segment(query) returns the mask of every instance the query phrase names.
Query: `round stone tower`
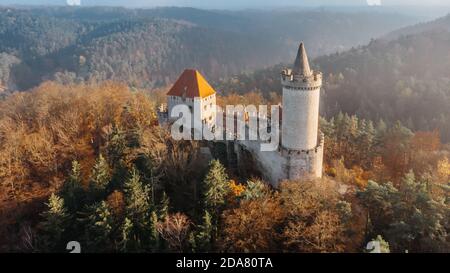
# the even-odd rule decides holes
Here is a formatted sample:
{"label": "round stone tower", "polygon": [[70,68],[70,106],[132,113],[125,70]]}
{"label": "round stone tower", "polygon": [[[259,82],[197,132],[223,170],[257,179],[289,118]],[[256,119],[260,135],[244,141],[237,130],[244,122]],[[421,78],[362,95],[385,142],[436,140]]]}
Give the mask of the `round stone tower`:
{"label": "round stone tower", "polygon": [[282,97],[282,147],[288,150],[305,151],[314,150],[320,143],[318,136],[319,105],[320,97],[320,91],[322,84],[322,73],[311,70],[305,48],[303,43],[301,43],[298,52],[294,65],[292,69],[284,69],[281,74],[283,91]]}

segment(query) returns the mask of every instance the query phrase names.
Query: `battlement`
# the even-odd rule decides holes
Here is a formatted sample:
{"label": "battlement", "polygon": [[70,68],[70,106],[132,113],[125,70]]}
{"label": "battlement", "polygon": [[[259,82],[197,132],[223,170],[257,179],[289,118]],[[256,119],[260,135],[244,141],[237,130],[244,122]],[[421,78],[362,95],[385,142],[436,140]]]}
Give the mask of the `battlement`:
{"label": "battlement", "polygon": [[310,76],[306,76],[294,74],[291,69],[284,69],[281,73],[281,80],[282,86],[288,89],[302,90],[307,91],[312,91],[321,88],[322,84],[322,73],[320,72],[313,71]]}

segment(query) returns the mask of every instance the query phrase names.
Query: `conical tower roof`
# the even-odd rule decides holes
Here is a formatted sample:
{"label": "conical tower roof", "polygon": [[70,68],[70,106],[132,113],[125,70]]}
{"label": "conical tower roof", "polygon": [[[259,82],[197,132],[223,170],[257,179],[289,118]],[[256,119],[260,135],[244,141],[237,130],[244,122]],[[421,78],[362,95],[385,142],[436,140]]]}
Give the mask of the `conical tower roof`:
{"label": "conical tower roof", "polygon": [[312,75],[312,72],[310,68],[308,59],[306,51],[304,45],[303,41],[299,47],[296,59],[294,65],[293,69],[293,73],[296,75],[304,75],[302,76],[308,77]]}

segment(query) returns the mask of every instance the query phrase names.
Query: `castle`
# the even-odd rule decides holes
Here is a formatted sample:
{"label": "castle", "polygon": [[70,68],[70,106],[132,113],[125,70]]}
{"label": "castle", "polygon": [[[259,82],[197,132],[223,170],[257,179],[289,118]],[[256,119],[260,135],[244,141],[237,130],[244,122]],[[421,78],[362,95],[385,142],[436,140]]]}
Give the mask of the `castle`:
{"label": "castle", "polygon": [[[265,179],[275,187],[283,180],[308,180],[321,177],[322,173],[324,142],[324,137],[319,131],[318,125],[319,119],[319,111],[320,91],[322,84],[322,76],[320,72],[311,70],[305,48],[301,42],[293,67],[285,69],[281,72],[282,96],[281,116],[280,120],[281,126],[281,140],[276,151],[261,151],[260,142],[253,140],[240,140],[226,141],[228,157],[236,157],[238,167],[246,154],[250,154],[256,167]],[[186,69],[168,93],[168,102],[167,107],[162,107],[159,112],[160,122],[164,122],[175,105],[184,104],[192,111],[194,102],[200,103],[201,112],[199,116],[204,124],[214,126],[215,118],[214,108],[216,103],[216,93],[199,72]]]}

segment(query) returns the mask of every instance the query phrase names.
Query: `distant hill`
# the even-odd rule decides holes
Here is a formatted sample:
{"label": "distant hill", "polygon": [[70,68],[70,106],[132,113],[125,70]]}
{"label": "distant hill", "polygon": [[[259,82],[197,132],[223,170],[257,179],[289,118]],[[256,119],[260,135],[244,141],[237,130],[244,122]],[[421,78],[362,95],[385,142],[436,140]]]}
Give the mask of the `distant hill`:
{"label": "distant hill", "polygon": [[397,40],[389,41],[378,40],[372,42],[367,46],[351,50],[344,53],[318,58],[315,63],[328,75],[334,74],[328,77],[324,100],[326,101],[325,112],[330,115],[340,111],[351,113],[356,113],[367,118],[376,119],[384,119],[391,122],[400,120],[410,128],[416,130],[433,130],[439,128],[445,141],[450,141],[450,75],[447,71],[450,71],[450,32],[442,30],[432,30],[413,35],[403,36]]}
{"label": "distant hill", "polygon": [[[334,116],[341,111],[346,113],[353,114],[376,121],[380,119],[390,123],[400,120],[408,127],[414,130],[432,130],[439,129],[443,140],[449,143],[450,139],[450,54],[450,19],[446,17],[429,24],[426,29],[422,24],[408,29],[410,34],[401,36],[395,40],[381,39],[373,40],[368,45],[357,47],[344,52],[324,56],[314,59],[313,66],[323,72],[325,76],[325,81],[322,97],[321,111],[324,116],[330,117]],[[243,74],[230,80],[220,82],[219,89],[225,93],[234,92],[243,93],[253,90],[259,90],[268,97],[270,92],[281,92],[279,77],[281,65],[251,73]],[[431,25],[437,26],[434,30]]]}
{"label": "distant hill", "polygon": [[394,31],[384,36],[383,38],[389,40],[395,39],[400,37],[403,36],[421,33],[421,32],[434,31],[442,30],[443,31],[450,31],[450,14],[447,15],[447,16],[439,18],[435,20],[427,22],[420,23],[415,25],[405,27]]}
{"label": "distant hill", "polygon": [[110,79],[123,81],[132,85],[142,87],[154,87],[171,83],[185,67],[194,67],[200,70],[211,80],[216,80],[246,71],[251,71],[289,60],[294,53],[300,39],[313,46],[310,55],[315,56],[343,50],[359,44],[363,44],[394,29],[415,22],[414,18],[384,13],[310,11],[212,11],[184,8],[131,9],[105,7],[80,8],[57,7],[41,7],[37,8],[0,8],[0,52],[8,62],[0,66],[1,84],[9,89],[23,90],[35,86],[44,80],[55,79],[61,82]]}

